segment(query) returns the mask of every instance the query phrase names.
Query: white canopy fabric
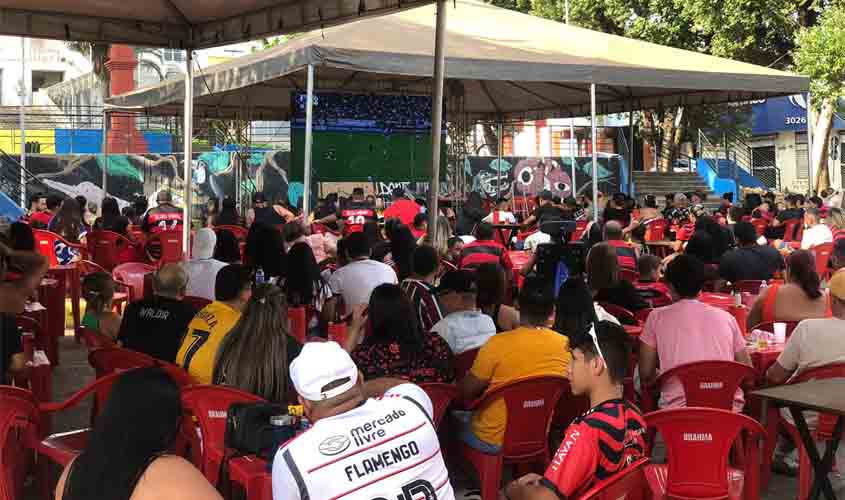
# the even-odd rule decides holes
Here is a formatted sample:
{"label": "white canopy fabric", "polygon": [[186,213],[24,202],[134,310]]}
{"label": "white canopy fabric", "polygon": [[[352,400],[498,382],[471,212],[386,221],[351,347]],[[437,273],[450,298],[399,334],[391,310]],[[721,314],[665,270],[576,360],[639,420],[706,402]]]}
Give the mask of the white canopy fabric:
{"label": "white canopy fabric", "polygon": [[345,22],[367,16],[384,14],[429,3],[433,0],[124,0],[0,0],[0,34],[39,38],[189,49],[200,49],[246,41],[280,34],[301,32]]}
{"label": "white canopy fabric", "polygon": [[[589,115],[590,111],[589,86],[594,83],[598,85],[597,110],[599,114],[654,108],[660,105],[690,105],[751,100],[808,91],[808,78],[759,66],[605,34],[507,10],[473,0],[448,1],[449,19],[446,40],[446,96],[463,98],[461,111],[477,119],[520,120]],[[304,91],[308,64],[315,65],[317,90],[374,93],[431,94],[436,7],[431,5],[308,33],[282,45],[203,70],[194,77],[195,115],[255,119],[290,119],[292,91]],[[109,102],[114,106],[144,110],[156,114],[177,114],[184,91],[184,77],[114,97]]]}

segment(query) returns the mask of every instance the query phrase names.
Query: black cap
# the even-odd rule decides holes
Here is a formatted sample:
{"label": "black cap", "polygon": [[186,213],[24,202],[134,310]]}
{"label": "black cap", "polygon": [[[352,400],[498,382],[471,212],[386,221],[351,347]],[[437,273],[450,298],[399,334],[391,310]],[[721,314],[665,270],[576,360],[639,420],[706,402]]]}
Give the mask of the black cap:
{"label": "black cap", "polygon": [[253,203],[264,203],[266,202],[266,198],[263,192],[257,192],[253,193],[252,198]]}
{"label": "black cap", "polygon": [[435,291],[438,296],[449,292],[464,293],[478,293],[475,272],[468,270],[457,270],[445,273],[442,277],[439,285]]}

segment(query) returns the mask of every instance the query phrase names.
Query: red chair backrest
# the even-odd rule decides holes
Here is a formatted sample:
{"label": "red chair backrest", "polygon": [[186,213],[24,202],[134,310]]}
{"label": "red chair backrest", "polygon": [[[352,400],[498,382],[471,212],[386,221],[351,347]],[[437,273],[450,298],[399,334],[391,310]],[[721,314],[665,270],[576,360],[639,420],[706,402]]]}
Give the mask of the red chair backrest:
{"label": "red chair backrest", "polygon": [[624,267],[620,267],[618,273],[619,279],[625,280],[634,283],[639,279],[639,273],[635,270]]}
{"label": "red chair backrest", "polygon": [[94,368],[97,375],[99,377],[109,374],[132,369],[152,366],[156,364],[156,360],[148,355],[127,349],[116,347],[105,347],[91,350],[88,357],[89,364]]}
{"label": "red chair backrest", "polygon": [[257,396],[231,387],[206,385],[195,385],[182,389],[182,402],[184,411],[189,415],[195,417],[200,427],[204,449],[211,443],[215,443],[223,450],[227,413],[230,406],[235,403],[261,402],[265,400]]}
{"label": "red chair backrest", "polygon": [[570,241],[576,241],[580,240],[586,228],[588,221],[576,221],[576,228],[572,235]]}
{"label": "red chair backrest", "polygon": [[160,256],[157,262],[160,265],[167,263],[179,262],[183,260],[184,256],[182,240],[182,230],[168,230],[151,235],[147,241],[148,245],[154,241],[158,241],[160,245]]}
{"label": "red chair backrest", "polygon": [[815,256],[816,272],[823,277],[829,272],[828,265],[830,257],[833,251],[834,244],[830,242],[817,245],[811,248],[811,250]]}
{"label": "red chair backrest", "polygon": [[803,233],[803,225],[802,220],[798,219],[791,219],[784,221],[784,241],[789,242],[796,241],[800,241]]}
{"label": "red chair backrest", "polygon": [[[813,380],[835,378],[845,378],[845,363],[837,363],[815,368],[803,372],[796,376],[788,382],[789,384],[805,382]],[[817,439],[832,438],[837,416],[823,413],[819,415],[817,428],[817,432],[819,436]]]}
{"label": "red chair backrest", "polygon": [[97,230],[92,232],[86,237],[87,241],[91,260],[98,264],[107,270],[111,271],[123,263],[122,253],[133,244],[130,240],[118,233],[105,230]]}
{"label": "red chair backrest", "polygon": [[644,468],[649,462],[649,458],[643,458],[631,464],[609,478],[598,482],[578,497],[577,500],[642,500],[646,498],[647,484],[644,472]]}
{"label": "red chair backrest", "polygon": [[299,306],[301,307],[288,307],[287,312],[289,324],[289,335],[296,339],[300,344],[304,344],[307,330],[307,312],[305,307]]}
{"label": "red chair backrest", "polygon": [[768,225],[768,221],[764,219],[752,219],[750,223],[754,226],[758,236],[763,236]]}
{"label": "red chair backrest", "polygon": [[472,349],[456,355],[456,380],[458,380],[470,371],[478,353],[479,349]]}
{"label": "red chair backrest", "polygon": [[100,334],[98,331],[85,327],[79,327],[79,335],[86,347],[89,351],[102,348],[116,347],[116,343],[104,335]]}
{"label": "red chair backrest", "polygon": [[663,288],[657,286],[656,284],[648,282],[643,283],[637,282],[633,282],[634,285],[640,293],[639,293],[642,298],[651,304],[652,308],[663,307],[672,304],[674,301],[670,293]]}
{"label": "red chair backrest", "polygon": [[118,281],[123,283],[128,286],[130,296],[129,298],[130,302],[142,299],[144,296],[144,277],[148,274],[155,272],[155,267],[142,263],[132,262],[130,263],[124,263],[117,266],[113,269],[112,274],[113,278]]}
{"label": "red chair backrest", "polygon": [[76,262],[76,265],[79,271],[80,276],[83,277],[93,273],[102,272],[108,274],[108,271],[101,266],[94,262],[87,260],[81,260]]}
{"label": "red chair backrest", "polygon": [[507,420],[502,448],[503,458],[514,458],[529,457],[547,452],[548,442],[547,435],[550,424],[565,386],[566,378],[559,376],[542,376],[540,377],[531,377],[504,384],[491,391],[484,394],[478,407],[482,407],[498,399],[504,400],[507,411]]}
{"label": "red chair backrest", "polygon": [[[662,410],[645,415],[646,425],[660,433],[666,444],[668,460],[668,469],[666,491],[666,498],[706,499],[728,498],[728,462],[732,445],[744,430],[753,444],[765,432],[760,423],[747,416],[726,410],[694,407]],[[755,446],[746,446],[745,498],[755,498],[751,492],[758,491],[759,449]]]}
{"label": "red chair backrest", "polygon": [[763,282],[762,280],[742,280],[733,284],[734,291],[742,293],[749,293],[753,295],[758,295]]}
{"label": "red chair backrest", "polygon": [[612,303],[600,302],[600,304],[605,310],[607,312],[615,317],[622,323],[635,325],[639,323],[634,313],[622,307]]}
{"label": "red chair backrest", "polygon": [[457,388],[454,384],[438,383],[423,383],[419,386],[424,390],[431,400],[433,408],[432,422],[434,423],[435,428],[438,428],[450,404],[458,396]]}
{"label": "red chair backrest", "polygon": [[24,498],[23,489],[31,455],[24,452],[29,446],[36,433],[36,428],[39,416],[37,407],[33,395],[28,391],[10,386],[0,386],[0,500],[14,500]]}
{"label": "red chair backrest", "polygon": [[55,241],[64,241],[59,235],[45,230],[33,229],[33,235],[35,240],[36,250],[39,254],[48,258],[50,266],[55,266],[59,264],[55,253]]}
{"label": "red chair backrest", "polygon": [[195,384],[198,382],[192,377],[181,367],[172,363],[156,359],[155,361],[155,365],[167,373],[179,387],[187,387]]}
{"label": "red chair backrest", "polygon": [[183,301],[191,305],[198,311],[204,308],[212,302],[206,298],[193,296],[183,296]]}
{"label": "red chair backrest", "polygon": [[645,242],[658,241],[662,241],[666,239],[666,231],[668,227],[668,222],[664,219],[656,219],[646,223]]}
{"label": "red chair backrest", "polygon": [[661,374],[657,380],[657,384],[662,387],[665,383],[673,378],[678,378],[683,386],[687,407],[699,407],[716,408],[728,410],[732,409],[736,391],[744,380],[754,379],[759,375],[753,367],[732,361],[722,361],[714,360],[689,363],[677,366]]}
{"label": "red chair backrest", "polygon": [[563,387],[561,396],[559,400],[553,417],[552,424],[556,427],[564,429],[570,425],[574,419],[582,415],[590,409],[589,398],[583,395],[579,396],[572,395],[571,387],[568,380],[563,382]]}
{"label": "red chair backrest", "polygon": [[786,337],[788,338],[792,333],[797,326],[800,321],[773,321],[771,322],[765,322],[755,325],[751,330],[757,329],[769,332],[774,332],[774,323],[778,322],[786,324]]}

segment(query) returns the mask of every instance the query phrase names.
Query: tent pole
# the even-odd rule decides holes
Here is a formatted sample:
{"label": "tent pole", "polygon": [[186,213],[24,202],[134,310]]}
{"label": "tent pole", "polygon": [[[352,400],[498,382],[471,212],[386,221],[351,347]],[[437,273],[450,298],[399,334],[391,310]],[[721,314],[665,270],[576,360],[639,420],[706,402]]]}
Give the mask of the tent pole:
{"label": "tent pole", "polygon": [[496,200],[501,196],[501,172],[503,152],[503,125],[500,119],[497,126],[497,135],[498,139],[497,144],[497,193]]}
{"label": "tent pole", "polygon": [[25,172],[26,166],[26,132],[25,119],[27,90],[26,71],[26,38],[21,36],[21,71],[20,90],[19,125],[21,138],[20,141],[20,163],[21,167],[20,176],[21,191],[20,198],[21,207],[26,210],[28,208],[26,204],[26,176]]}
{"label": "tent pole", "polygon": [[442,134],[445,57],[446,13],[447,6],[445,0],[437,0],[434,64],[434,72],[432,112],[432,168],[430,189],[428,234],[432,235],[428,240],[436,246],[437,225],[439,212],[439,182]]}
{"label": "tent pole", "polygon": [[[108,156],[108,137],[109,113],[105,108],[103,111],[103,128],[102,147],[103,157],[102,166],[103,164],[102,182],[103,200],[108,196],[107,191]],[[102,206],[102,199],[101,204]]]}
{"label": "tent pole", "polygon": [[307,218],[309,214],[311,188],[312,166],[313,122],[314,75],[314,68],[313,64],[308,64],[307,81],[306,108],[305,138],[304,151],[304,173],[303,182],[304,186],[303,199],[303,214]]}
{"label": "tent pole", "polygon": [[192,170],[193,108],[193,49],[186,49],[186,65],[183,131],[184,135],[183,142],[184,153],[183,190],[183,252],[185,256],[190,256],[190,238],[192,226],[191,219]]}
{"label": "tent pole", "polygon": [[571,170],[571,196],[575,199],[577,196],[576,164],[576,151],[575,153],[576,143],[574,133],[574,119],[570,115],[569,122],[569,151]]}
{"label": "tent pole", "polygon": [[634,117],[633,104],[632,100],[629,104],[629,130],[628,153],[628,195],[633,198],[634,186],[633,176],[634,170],[634,165],[633,161],[634,157]]}
{"label": "tent pole", "polygon": [[815,188],[815,178],[813,170],[813,134],[812,111],[811,93],[808,91],[806,100],[807,110],[807,132],[806,134],[807,138],[808,158],[809,192],[814,194]]}
{"label": "tent pole", "polygon": [[598,174],[597,151],[597,138],[596,115],[596,84],[592,83],[590,86],[591,110],[591,115],[592,167],[593,209],[593,221],[599,222],[598,189]]}

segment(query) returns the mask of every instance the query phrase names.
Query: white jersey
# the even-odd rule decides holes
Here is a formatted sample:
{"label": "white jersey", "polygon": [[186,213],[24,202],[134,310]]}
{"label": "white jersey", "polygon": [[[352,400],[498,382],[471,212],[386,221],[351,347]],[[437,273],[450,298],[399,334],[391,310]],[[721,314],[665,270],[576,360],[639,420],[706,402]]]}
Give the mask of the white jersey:
{"label": "white jersey", "polygon": [[426,393],[414,384],[404,384],[389,390],[382,398],[366,400],[361,406],[342,414],[317,421],[312,428],[279,449],[273,462],[272,483],[274,500],[454,500],[454,494],[442,456],[437,434],[431,422],[432,404]]}

